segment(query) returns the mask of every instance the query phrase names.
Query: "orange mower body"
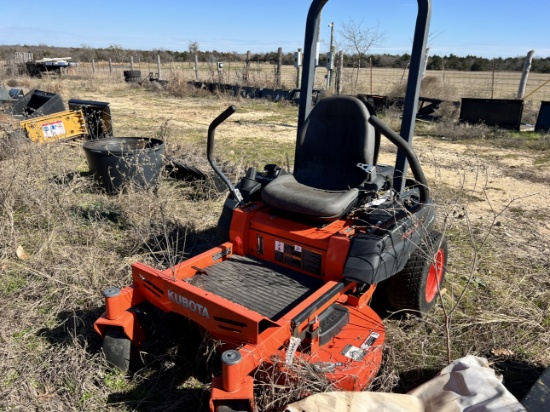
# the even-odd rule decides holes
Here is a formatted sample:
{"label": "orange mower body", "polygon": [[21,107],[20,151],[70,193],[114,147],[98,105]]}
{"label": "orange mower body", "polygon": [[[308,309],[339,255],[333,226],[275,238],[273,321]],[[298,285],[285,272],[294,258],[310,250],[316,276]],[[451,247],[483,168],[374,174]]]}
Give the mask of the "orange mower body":
{"label": "orange mower body", "polygon": [[284,367],[291,367],[295,361],[306,361],[325,374],[338,390],[361,390],[375,377],[381,364],[384,333],[382,321],[368,305],[376,285],[359,294],[356,282],[342,282],[342,273],[354,228],[346,220],[338,220],[320,229],[274,215],[270,207],[255,202],[242,209],[236,210],[231,227],[231,240],[162,272],[138,262],[132,266],[133,284],[106,298],[106,312],[95,323],[95,330],[103,336],[108,328],[119,327],[138,348],[144,339],[137,317],[128,310],[146,300],[166,312],[174,312],[193,320],[225,345],[221,348],[240,360],[232,363],[223,362],[222,376],[213,380],[211,404],[213,408],[221,401],[236,399],[253,401],[252,373],[262,364],[273,362],[275,358],[284,360]]}

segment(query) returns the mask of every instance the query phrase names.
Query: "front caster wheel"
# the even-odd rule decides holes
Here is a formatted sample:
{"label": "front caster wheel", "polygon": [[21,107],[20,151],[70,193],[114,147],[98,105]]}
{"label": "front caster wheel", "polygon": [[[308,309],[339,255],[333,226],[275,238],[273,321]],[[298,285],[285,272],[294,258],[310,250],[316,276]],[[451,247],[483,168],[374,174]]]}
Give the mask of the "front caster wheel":
{"label": "front caster wheel", "polygon": [[250,406],[249,402],[242,400],[239,400],[235,401],[227,401],[229,402],[223,404],[216,407],[216,412],[250,412]]}
{"label": "front caster wheel", "polygon": [[114,367],[125,373],[129,371],[132,352],[132,344],[129,338],[124,333],[122,327],[108,327],[104,336],[102,348],[106,359],[109,364]]}

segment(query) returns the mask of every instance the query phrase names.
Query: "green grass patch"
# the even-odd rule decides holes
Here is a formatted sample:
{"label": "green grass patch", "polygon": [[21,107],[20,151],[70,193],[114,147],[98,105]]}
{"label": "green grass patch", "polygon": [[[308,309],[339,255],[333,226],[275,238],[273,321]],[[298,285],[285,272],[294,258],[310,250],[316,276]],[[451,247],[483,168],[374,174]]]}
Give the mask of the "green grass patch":
{"label": "green grass patch", "polygon": [[126,380],[124,375],[120,372],[112,370],[114,371],[108,371],[105,373],[104,380],[105,385],[113,392],[122,392],[130,389],[130,386]]}
{"label": "green grass patch", "polygon": [[27,283],[26,279],[20,274],[12,273],[6,273],[2,275],[2,280],[0,283],[0,295],[3,296],[8,297],[16,294],[22,290],[26,287]]}
{"label": "green grass patch", "polygon": [[224,151],[219,155],[232,163],[248,166],[263,167],[265,164],[274,163],[287,168],[293,164],[294,154],[294,142],[278,142],[268,141],[253,137],[244,137],[235,142],[228,139],[220,139],[220,146],[224,146]]}

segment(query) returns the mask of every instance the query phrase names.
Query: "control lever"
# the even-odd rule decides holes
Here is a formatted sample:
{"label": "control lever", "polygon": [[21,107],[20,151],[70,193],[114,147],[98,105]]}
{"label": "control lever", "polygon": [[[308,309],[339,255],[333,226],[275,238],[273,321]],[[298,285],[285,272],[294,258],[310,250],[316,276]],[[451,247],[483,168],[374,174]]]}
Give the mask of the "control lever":
{"label": "control lever", "polygon": [[218,167],[214,157],[214,149],[215,131],[218,126],[228,118],[237,110],[235,106],[230,106],[216,118],[211,123],[208,130],[207,147],[207,158],[214,171],[221,179],[228,188],[233,199],[240,203],[244,200],[239,190],[234,186],[223,172]]}

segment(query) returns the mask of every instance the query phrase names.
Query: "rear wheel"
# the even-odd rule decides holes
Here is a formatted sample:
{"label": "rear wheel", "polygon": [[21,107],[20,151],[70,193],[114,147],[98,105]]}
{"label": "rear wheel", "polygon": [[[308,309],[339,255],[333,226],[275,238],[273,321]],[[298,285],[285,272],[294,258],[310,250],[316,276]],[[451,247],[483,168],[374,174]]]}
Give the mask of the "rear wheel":
{"label": "rear wheel", "polygon": [[387,300],[395,311],[405,311],[420,316],[427,314],[433,307],[445,279],[446,266],[448,250],[446,237],[439,232],[431,231],[428,236],[411,255],[403,270],[388,279],[386,287]]}
{"label": "rear wheel", "polygon": [[128,338],[120,327],[108,327],[103,340],[103,346],[102,346],[105,357],[109,364],[123,372],[127,372],[129,369],[132,350],[132,345],[130,339]]}

